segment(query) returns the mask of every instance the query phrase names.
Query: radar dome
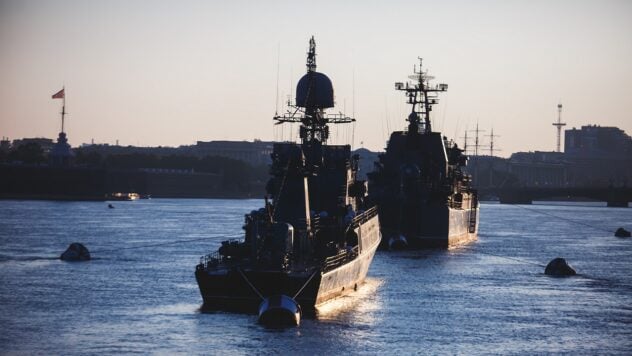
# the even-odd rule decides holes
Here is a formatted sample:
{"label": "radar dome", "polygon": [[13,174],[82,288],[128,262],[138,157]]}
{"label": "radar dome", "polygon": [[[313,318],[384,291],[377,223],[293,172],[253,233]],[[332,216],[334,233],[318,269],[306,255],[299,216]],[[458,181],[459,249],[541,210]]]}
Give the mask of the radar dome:
{"label": "radar dome", "polygon": [[[330,108],[334,106],[334,99],[333,86],[331,80],[323,73],[313,71],[306,74],[299,80],[296,89],[296,105],[300,107]],[[310,78],[311,80],[311,89],[310,86]]]}

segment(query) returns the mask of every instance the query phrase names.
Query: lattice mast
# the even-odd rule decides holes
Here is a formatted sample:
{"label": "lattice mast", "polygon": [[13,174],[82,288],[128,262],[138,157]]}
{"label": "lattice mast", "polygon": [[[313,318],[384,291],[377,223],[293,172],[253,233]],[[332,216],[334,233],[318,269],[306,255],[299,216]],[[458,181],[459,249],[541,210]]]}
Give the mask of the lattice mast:
{"label": "lattice mast", "polygon": [[409,133],[428,133],[432,132],[430,116],[432,109],[432,105],[437,104],[438,100],[437,92],[443,92],[447,91],[448,85],[446,84],[430,85],[429,81],[434,78],[423,71],[422,64],[422,58],[419,58],[419,69],[415,66],[413,75],[409,76],[410,79],[416,80],[416,82],[408,82],[404,83],[400,82],[395,82],[395,89],[406,92],[408,99],[407,103],[412,105],[412,110],[407,120],[410,122],[409,127]]}
{"label": "lattice mast", "polygon": [[556,152],[561,152],[561,131],[562,127],[566,125],[566,123],[562,123],[561,120],[562,109],[562,105],[560,102],[557,106],[558,110],[558,120],[551,125],[556,126],[557,132],[557,139]]}

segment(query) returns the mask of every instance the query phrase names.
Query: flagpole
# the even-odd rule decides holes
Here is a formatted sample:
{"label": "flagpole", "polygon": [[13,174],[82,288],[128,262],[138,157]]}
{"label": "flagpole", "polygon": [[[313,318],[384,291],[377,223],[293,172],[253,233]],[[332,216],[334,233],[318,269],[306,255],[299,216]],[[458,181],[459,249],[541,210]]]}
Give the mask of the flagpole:
{"label": "flagpole", "polygon": [[64,130],[64,125],[65,107],[65,85],[62,89],[63,93],[63,98],[62,96],[63,101],[62,108],[62,122],[61,131],[63,134]]}

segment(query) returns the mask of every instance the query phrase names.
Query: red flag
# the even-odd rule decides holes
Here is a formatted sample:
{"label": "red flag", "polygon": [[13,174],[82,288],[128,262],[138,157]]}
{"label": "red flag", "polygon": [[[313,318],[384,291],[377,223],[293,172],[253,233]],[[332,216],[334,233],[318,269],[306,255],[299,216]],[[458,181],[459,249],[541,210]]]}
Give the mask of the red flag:
{"label": "red flag", "polygon": [[57,99],[64,98],[65,96],[65,91],[64,93],[65,88],[52,95],[52,99]]}

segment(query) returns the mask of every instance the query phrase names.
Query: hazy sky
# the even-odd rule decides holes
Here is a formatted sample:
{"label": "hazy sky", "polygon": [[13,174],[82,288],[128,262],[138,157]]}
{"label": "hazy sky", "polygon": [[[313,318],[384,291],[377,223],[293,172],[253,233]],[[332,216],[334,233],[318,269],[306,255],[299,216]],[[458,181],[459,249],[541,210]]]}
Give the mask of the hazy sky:
{"label": "hazy sky", "polygon": [[68,112],[66,130],[73,147],[89,141],[149,146],[192,144],[199,140],[269,140],[296,137],[296,128],[273,126],[272,117],[276,109],[277,65],[279,69],[279,102],[283,102],[305,70],[305,55],[310,35],[316,36],[318,68],[333,80],[338,111],[355,114],[357,125],[332,132],[332,143],[354,140],[356,145],[376,150],[383,149],[389,130],[404,128],[408,110],[403,93],[394,91],[394,82],[406,80],[420,55],[436,82],[450,85],[433,112],[434,129],[462,143],[463,133],[478,124],[486,135],[493,127],[502,156],[518,151],[555,149],[557,101],[564,103],[563,120],[570,127],[590,124],[617,126],[632,135],[632,1],[307,1],[58,1],[0,0],[0,135],[13,139],[24,137],[57,137],[61,102],[50,97],[65,84]]}

